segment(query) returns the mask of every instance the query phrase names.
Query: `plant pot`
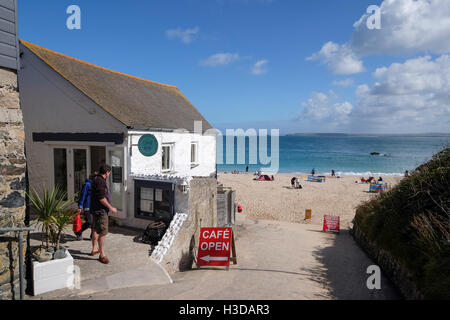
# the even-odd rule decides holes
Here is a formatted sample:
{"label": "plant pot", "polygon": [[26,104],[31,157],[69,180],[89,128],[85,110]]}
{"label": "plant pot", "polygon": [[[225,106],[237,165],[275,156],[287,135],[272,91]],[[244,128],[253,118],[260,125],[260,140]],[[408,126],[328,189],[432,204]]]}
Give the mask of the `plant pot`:
{"label": "plant pot", "polygon": [[74,273],[73,275],[74,268],[73,259],[68,250],[66,251],[67,255],[65,258],[43,262],[33,261],[32,268],[33,270],[32,275],[33,279],[34,295],[42,294],[48,292],[65,288],[72,287],[74,283]]}

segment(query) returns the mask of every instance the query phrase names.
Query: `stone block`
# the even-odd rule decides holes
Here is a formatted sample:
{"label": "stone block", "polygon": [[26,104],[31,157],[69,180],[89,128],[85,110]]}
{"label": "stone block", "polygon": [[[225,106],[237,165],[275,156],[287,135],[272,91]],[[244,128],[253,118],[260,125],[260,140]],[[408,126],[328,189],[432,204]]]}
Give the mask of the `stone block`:
{"label": "stone block", "polygon": [[[10,189],[16,191],[21,190],[25,190],[26,188],[26,182],[25,177],[21,177],[23,178],[15,178],[9,185]],[[0,183],[2,182],[0,179]]]}
{"label": "stone block", "polygon": [[26,169],[25,166],[5,165],[0,165],[0,171],[1,175],[6,176],[19,176],[25,173]]}
{"label": "stone block", "polygon": [[0,87],[8,88],[12,90],[17,90],[18,85],[17,84],[17,73],[14,71],[0,67]]}
{"label": "stone block", "polygon": [[20,107],[19,92],[15,91],[12,91],[4,88],[0,88],[0,108],[13,109],[19,109]]}
{"label": "stone block", "polygon": [[[7,129],[8,135],[11,140],[19,142],[23,142],[25,140],[25,136],[24,127],[21,125],[9,125]],[[20,150],[23,148],[19,146],[18,145],[18,149]]]}
{"label": "stone block", "polygon": [[25,200],[24,198],[19,192],[15,191],[7,196],[7,197],[0,200],[0,206],[2,206],[6,208],[19,208],[24,206],[25,204]]}
{"label": "stone block", "polygon": [[20,109],[10,109],[0,108],[0,122],[7,123],[23,123],[22,112]]}

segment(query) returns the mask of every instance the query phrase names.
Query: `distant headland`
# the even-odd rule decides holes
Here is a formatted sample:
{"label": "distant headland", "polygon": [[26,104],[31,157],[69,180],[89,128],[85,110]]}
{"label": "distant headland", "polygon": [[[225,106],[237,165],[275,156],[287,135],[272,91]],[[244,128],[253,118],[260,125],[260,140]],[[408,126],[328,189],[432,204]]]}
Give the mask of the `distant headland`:
{"label": "distant headland", "polygon": [[450,137],[450,133],[421,133],[399,134],[380,134],[362,133],[358,134],[342,133],[293,133],[291,134],[287,134],[284,136],[305,136],[312,137],[317,136],[315,137],[334,136],[332,137],[341,136],[343,137],[348,136],[374,136],[378,137],[383,136],[388,136],[393,137],[391,136],[404,137]]}

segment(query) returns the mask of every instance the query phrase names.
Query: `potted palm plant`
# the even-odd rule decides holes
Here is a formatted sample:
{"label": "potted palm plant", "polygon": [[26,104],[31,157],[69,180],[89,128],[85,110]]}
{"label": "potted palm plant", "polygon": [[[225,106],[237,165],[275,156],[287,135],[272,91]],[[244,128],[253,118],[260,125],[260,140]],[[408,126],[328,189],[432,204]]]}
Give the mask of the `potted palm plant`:
{"label": "potted palm plant", "polygon": [[[71,200],[68,199],[66,192],[62,191],[59,187],[56,187],[49,191],[44,188],[41,196],[36,190],[32,190],[28,195],[31,203],[31,207],[38,215],[36,222],[42,223],[42,231],[44,235],[41,246],[33,255],[37,261],[33,261],[33,286],[35,295],[59,289],[65,288],[73,284],[73,258],[67,250],[60,250],[61,237],[64,231],[72,222],[75,215],[76,211],[71,208]],[[49,246],[51,241],[54,247]],[[52,253],[56,250],[55,254]]]}
{"label": "potted palm plant", "polygon": [[67,193],[57,186],[49,192],[47,189],[43,188],[42,193],[42,197],[36,190],[32,190],[29,194],[27,194],[30,200],[32,210],[38,214],[37,222],[42,223],[42,231],[46,237],[42,240],[42,245],[44,245],[44,240],[45,238],[45,246],[48,251],[49,247],[49,242],[52,238],[51,235],[53,231],[55,218],[56,215],[65,210],[69,208],[70,202],[67,197]]}
{"label": "potted palm plant", "polygon": [[55,212],[55,213],[51,218],[53,222],[52,229],[52,241],[55,246],[55,260],[62,256],[57,254],[61,251],[60,245],[61,239],[62,234],[68,226],[72,224],[77,211],[73,209],[69,208]]}

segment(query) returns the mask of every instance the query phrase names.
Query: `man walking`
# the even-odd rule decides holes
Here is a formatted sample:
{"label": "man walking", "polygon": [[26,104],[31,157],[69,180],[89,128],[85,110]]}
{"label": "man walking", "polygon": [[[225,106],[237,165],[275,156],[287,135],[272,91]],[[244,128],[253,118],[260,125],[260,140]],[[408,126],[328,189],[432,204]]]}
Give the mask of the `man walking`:
{"label": "man walking", "polygon": [[[118,210],[111,205],[111,196],[106,180],[111,173],[111,167],[108,165],[102,165],[97,176],[93,180],[92,184],[90,210],[93,217],[93,223],[92,244],[93,248],[91,254],[93,256],[100,253],[99,260],[101,263],[108,264],[109,262],[104,251],[104,244],[105,238],[108,232],[108,216],[109,212],[116,213]],[[97,247],[97,241],[98,243],[98,250]]]}

